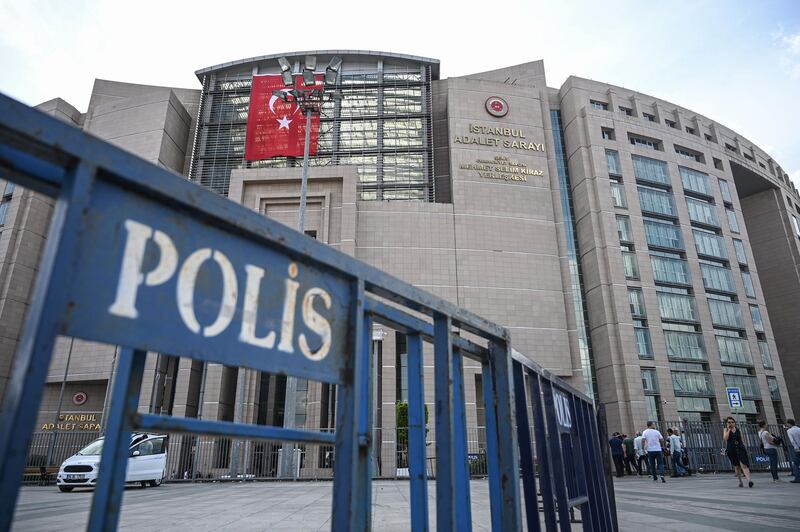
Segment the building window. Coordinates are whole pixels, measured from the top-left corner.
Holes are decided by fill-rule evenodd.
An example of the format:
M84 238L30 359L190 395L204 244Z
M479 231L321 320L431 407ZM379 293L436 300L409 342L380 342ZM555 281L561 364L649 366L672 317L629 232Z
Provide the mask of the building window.
M630 143L635 146L642 148L658 151L663 151L663 144L660 140L652 138L636 135L629 133L628 135Z
M679 167L679 171L684 189L686 191L704 195L707 196L713 196L707 174L683 167Z
M691 279L687 262L679 258L674 258L663 256L653 253L650 258L655 282L660 282L674 284L691 285Z
M723 202L730 204L732 204L732 196L729 183L726 180L720 179L718 180L722 196Z
M638 180L654 183L667 186L671 186L671 182L666 162L637 155L632 155L632 160L634 172L634 177Z
M714 412L712 403L712 399L705 397L698 397L676 396L676 407L678 411L678 415L681 421L693 421L710 423Z
M656 118L655 115L650 114L646 113L642 113L643 118L651 122L656 122Z
M694 322L698 321L694 296L665 292L663 287L659 287L657 293L660 315L662 320L668 320L684 322Z
M714 139L712 135L708 134L704 134L704 136L705 140L710 142L714 142Z
M618 234L620 242L632 242L633 240L629 217L621 215L617 215L616 219L617 223Z
M738 263L742 265L746 265L748 264L747 260L747 256L742 241L737 239L733 239L733 242Z
M591 107L595 109L607 111L608 109L608 105L607 103L595 100L590 100L590 103Z
M628 116L633 116L633 112L631 108L626 107L622 106L619 106L619 111Z
M759 306L750 304L749 307L754 328L755 331L763 333L765 330Z
M738 222L735 211L730 209L726 209L726 214L731 232L737 233L741 232L738 225Z
M726 387L739 387L743 399L754 400L761 400L760 392L756 377L750 374L748 368L739 368L723 366L723 374Z
M678 360L706 361L707 357L703 340L702 334L695 332L695 326L689 326L674 324L664 324L665 329L664 332L668 358ZM671 329L685 328L689 330L673 330Z
M603 139L606 140L614 141L615 139L615 133L613 128L609 128L603 127L601 129L601 134Z
M622 174L620 161L619 156L617 151L611 150L605 150L606 158L608 169L609 175L616 175L621 176Z
M720 356L720 361L724 364L730 364L752 366L752 359L749 344L746 339L742 337L743 332L720 329L715 329L714 332L717 345Z
M709 298L708 302L711 314L712 322L715 326L728 327L743 329L744 325L741 312L741 307L739 303L735 302Z
M699 152L682 147L676 145L674 148L676 153L681 157L687 159L700 163L704 163L705 161L703 155Z
M747 297L754 298L756 297L754 286L750 273L746 271L742 271L741 273L745 290Z
M687 196L686 200L690 221L713 227L720 227L720 225L716 210L715 205L705 201Z
M625 191L625 187L621 182L612 180L610 184L611 190L612 200L614 207L623 208L627 208L627 204Z
M797 217L793 213L791 216L792 220L792 224L795 232L798 237L800 237L800 222Z
M628 291L630 308L632 317L637 318L646 318L646 311L643 294L642 290L637 288L629 288Z
M722 259L728 259L727 249L723 238L713 233L704 231L697 229L693 229L693 233L697 254Z
M763 366L766 369L774 369L773 361L772 361L767 341L759 341L757 342Z
M718 291L730 293L736 293L736 288L730 270L717 264L713 264L708 261L701 260L700 265L704 288L711 291Z
M715 169L722 170L724 170L724 168L722 160L715 158L713 158L713 162Z
M669 365L672 367L686 367L693 371L677 371L673 370L671 373L673 388L676 395L685 396L713 396L714 394L710 376L708 373L703 372L703 364L674 362Z
M777 424L783 424L785 415L784 414L777 378L772 376L767 376L767 382L769 391L776 417Z
M673 217L677 217L677 211L673 199L672 194L661 190L647 187L639 185L638 189L641 211Z
M10 181L7 181L5 187L3 195L0 199L0 227L5 225L6 218L15 187L14 183Z
M623 249L622 253L624 269L626 279L637 280L640 278L637 260L635 251L633 251L632 246L627 246L623 245Z
M648 246L653 247L679 250L683 250L684 248L680 227L671 222L661 220L647 219L644 222L645 235L647 240Z
M695 129L688 126L685 127L686 132L691 134L695 135L696 133Z
M637 348L637 352L640 359L653 359L653 352L650 337L649 330L647 326L646 320L638 320L634 319L634 330Z
M664 121L667 126L671 128L677 129L677 125L675 121L667 119L664 120Z
M641 373L644 395L645 393L645 405L647 410L648 420L657 422L661 420L660 409L660 400L658 383L655 369L641 369Z

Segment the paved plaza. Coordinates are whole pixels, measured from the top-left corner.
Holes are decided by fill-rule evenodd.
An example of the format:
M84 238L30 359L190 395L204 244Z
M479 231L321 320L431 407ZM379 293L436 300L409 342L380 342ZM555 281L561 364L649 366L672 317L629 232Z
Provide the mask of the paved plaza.
M190 529L194 532L217 530L255 531L259 530L312 531L329 529L332 482L298 482L292 483L262 482L254 483L167 484L157 488L129 488L125 490L120 529L174 531ZM773 484L767 474L755 474L755 488L738 488L732 474L721 474L679 479L668 479L667 484L655 483L644 477L626 477L614 480L620 527L622 531L651 530L722 530L735 531L756 530L760 532L798 530L797 508L800 503L800 485L785 483ZM24 487L20 493L13 531L48 531L81 530L86 526L92 491L59 492L55 487ZM380 531L403 531L409 528L408 482L400 481L376 481L374 485L373 512L373 529ZM489 530L488 484L484 479L471 482L473 530ZM435 530L435 483L431 482L429 488L431 511L431 529Z

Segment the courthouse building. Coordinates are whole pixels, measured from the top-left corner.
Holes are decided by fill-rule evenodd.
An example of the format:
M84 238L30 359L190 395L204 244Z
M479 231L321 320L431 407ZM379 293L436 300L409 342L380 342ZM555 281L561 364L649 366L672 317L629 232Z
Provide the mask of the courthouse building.
M780 423L800 404L800 389L786 385L800 380L800 196L780 164L742 135L687 108L630 89L572 76L559 88L547 86L543 61L441 80L438 60L392 53L353 51L311 51L322 66L336 54L343 59L336 84L345 98L325 104L321 115L317 152L311 159L306 234L508 328L515 349L594 397L606 407L609 429L632 433L648 421L717 420L729 414L726 387L739 386L744 403L737 416ZM296 227L302 160L288 156L247 162L244 153L252 76L280 73L276 54L229 62L196 71L199 89L182 89L97 80L85 114L58 98L38 108L280 222ZM163 353L149 356L140 408L175 415L282 425L285 379L271 375L182 359ZM0 392L5 390L47 227L50 200L8 184L0 206ZM50 430L66 375L62 413L85 414L100 426L115 361L115 347L61 338L49 372L38 429ZM375 425L389 432L395 428L395 403L406 398L405 337L377 326L373 332L376 384ZM330 386L300 381L295 425L331 429L337 396ZM483 425L482 390L480 369L466 367L468 426ZM432 356L424 389L433 416ZM299 69L307 52L284 55Z

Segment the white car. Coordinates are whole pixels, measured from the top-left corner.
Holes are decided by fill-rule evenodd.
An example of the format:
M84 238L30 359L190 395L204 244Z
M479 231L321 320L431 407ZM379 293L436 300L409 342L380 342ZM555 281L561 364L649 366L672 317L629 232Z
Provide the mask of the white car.
M126 474L126 482L139 482L143 487L147 485L158 487L165 477L166 468L168 435L158 434L132 433L130 451ZM77 487L92 487L96 486L104 440L100 437L63 462L59 470L57 478L57 486L63 492L68 492Z

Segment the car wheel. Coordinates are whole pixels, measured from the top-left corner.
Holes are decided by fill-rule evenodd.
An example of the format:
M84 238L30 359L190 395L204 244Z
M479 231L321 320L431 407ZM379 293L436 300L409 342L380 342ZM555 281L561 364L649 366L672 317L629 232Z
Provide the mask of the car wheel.
M140 483L142 488L146 488L148 485L148 481L141 481Z
M149 485L152 487L158 487L162 484L163 478L162 476L162 478L151 480L149 481Z
M69 492L73 491L74 487L68 486L58 486L59 490L62 492Z

